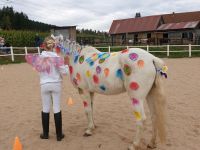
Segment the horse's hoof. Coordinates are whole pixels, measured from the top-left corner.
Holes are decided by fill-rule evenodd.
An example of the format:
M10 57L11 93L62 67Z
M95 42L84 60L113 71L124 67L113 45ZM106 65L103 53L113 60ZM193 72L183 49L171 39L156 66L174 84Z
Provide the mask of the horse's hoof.
M84 133L83 137L84 136L85 137L92 136L92 134Z
M156 145L149 144L148 143L147 148L151 149L155 149L156 147Z
M128 150L135 150L133 145L130 145L128 148Z

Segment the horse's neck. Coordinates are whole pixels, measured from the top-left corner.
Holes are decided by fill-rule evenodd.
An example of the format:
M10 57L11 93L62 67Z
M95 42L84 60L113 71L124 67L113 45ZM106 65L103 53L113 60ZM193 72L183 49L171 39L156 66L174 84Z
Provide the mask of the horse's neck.
M81 50L81 55L87 55L85 56L96 53L100 53L101 52L96 49L96 48L89 46L84 48Z

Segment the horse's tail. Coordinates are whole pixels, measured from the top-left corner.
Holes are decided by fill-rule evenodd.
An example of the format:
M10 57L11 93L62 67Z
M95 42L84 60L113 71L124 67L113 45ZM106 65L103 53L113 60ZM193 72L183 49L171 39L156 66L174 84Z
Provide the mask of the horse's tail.
M157 73L157 69L163 68L164 64L164 62L160 59L156 57L154 57L153 62L155 66L156 71L156 75L154 83L152 88L149 94L150 97L151 95L151 100L154 100L150 103L153 103L155 110L154 109L155 120L156 118L155 122L158 133L158 135L162 143L164 143L166 140L166 131L165 127L166 123L165 110L166 100L164 94L162 83L162 77L158 71Z

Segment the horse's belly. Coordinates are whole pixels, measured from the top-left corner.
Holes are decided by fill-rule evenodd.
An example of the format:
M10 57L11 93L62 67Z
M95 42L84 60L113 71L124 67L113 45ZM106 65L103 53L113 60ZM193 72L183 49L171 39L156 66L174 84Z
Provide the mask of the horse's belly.
M126 91L125 90L125 89L123 81L112 80L109 82L110 81L106 82L101 82L105 84L103 84L97 87L98 86L94 86L91 90L93 89L93 93L94 92L101 94L108 95L118 94Z

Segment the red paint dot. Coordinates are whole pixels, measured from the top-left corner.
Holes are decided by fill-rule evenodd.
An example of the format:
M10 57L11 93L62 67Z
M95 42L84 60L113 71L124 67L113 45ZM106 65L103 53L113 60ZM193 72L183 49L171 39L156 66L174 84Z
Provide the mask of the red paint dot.
M74 67L70 66L69 67L70 74L74 73L73 72L73 68Z
M136 90L140 87L139 86L136 82L131 82L129 87L131 88L129 89Z
M93 75L93 79L94 83L98 84L99 83L99 79L97 75Z
M125 49L121 51L121 53L125 53L129 51L128 49Z
M85 107L89 106L87 105L89 104L85 101L83 101L84 108Z

